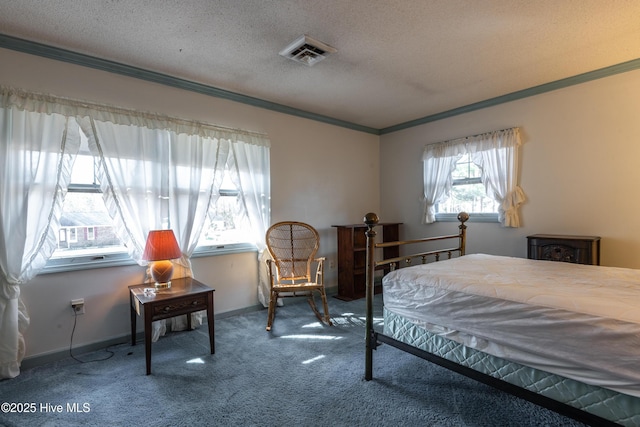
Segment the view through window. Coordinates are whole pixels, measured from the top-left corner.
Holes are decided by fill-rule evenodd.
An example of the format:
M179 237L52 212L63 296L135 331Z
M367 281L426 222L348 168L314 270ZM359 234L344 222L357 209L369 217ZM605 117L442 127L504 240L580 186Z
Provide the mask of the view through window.
M498 212L498 203L494 200L486 195L485 188L481 181L481 176L482 170L475 164L471 160L469 154L464 154L460 160L456 163L456 167L452 174L452 187L450 197L445 201L437 205L437 213L456 214L463 211L469 213L483 213L492 214Z
M221 185L220 195L214 207L209 210L200 238L198 242L198 247L218 247L233 244L251 242L250 230L246 213L240 193L229 177L228 171L226 171Z
M60 228L58 235L57 248L52 258L64 258L80 256L95 256L116 253L126 252L126 249L115 233L114 227L103 200L99 184L96 177L96 164L93 157L88 151L86 137L82 135L81 151L76 157L72 170L71 181L63 205L63 210L60 220Z
M64 201L57 241L57 248L52 257L52 261L83 257L88 261L101 259L111 254L126 254L127 250L116 234L113 222L107 211L97 177L97 164L95 158L89 153L86 137L82 135L82 145L73 165L71 181ZM218 249L229 245L251 242L247 218L240 193L227 174L223 182L220 196L215 205L210 209L198 243L198 250Z

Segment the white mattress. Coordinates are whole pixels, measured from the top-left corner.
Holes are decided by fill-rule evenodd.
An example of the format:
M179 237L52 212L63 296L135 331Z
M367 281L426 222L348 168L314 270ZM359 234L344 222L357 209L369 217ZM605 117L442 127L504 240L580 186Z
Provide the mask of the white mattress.
M385 308L432 332L495 356L594 385L640 397L640 270L603 267L476 254L449 260L399 269L386 275L383 280Z

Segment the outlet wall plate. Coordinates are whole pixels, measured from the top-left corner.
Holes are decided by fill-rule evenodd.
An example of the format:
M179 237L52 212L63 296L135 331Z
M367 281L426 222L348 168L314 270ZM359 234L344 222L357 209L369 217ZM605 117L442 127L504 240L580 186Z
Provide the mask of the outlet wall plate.
M73 299L75 300L71 300L71 302L72 314L77 315L84 314L85 312L84 299Z

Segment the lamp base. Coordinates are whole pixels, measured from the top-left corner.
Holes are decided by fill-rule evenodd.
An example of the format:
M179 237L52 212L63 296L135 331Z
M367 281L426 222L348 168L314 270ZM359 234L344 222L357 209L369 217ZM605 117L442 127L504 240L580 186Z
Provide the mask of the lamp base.
M171 281L167 281L169 282L164 282L162 283L156 282L155 285L156 290L160 290L167 289L171 288Z
M173 263L168 260L161 260L153 263L150 270L151 276L155 282L155 286L157 290L163 289L167 289L171 287L171 280L173 273Z

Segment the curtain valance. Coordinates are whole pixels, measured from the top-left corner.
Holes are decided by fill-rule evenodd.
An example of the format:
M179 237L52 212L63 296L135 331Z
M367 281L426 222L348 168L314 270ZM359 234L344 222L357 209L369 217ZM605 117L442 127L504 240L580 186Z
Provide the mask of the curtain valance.
M515 127L507 129L488 132L476 135L428 144L424 148L423 160L429 158L453 157L467 153L475 154L475 152L511 147L516 147L521 145L521 141L519 133L519 128Z
M0 108L16 108L23 111L50 114L58 114L68 117L90 117L97 121L108 122L120 125L131 125L153 129L161 129L171 131L177 134L197 135L202 137L228 140L232 142L241 141L249 144L270 147L270 141L265 134L245 130L228 128L220 126L147 112L93 103L47 94L32 92L10 87L0 86Z

